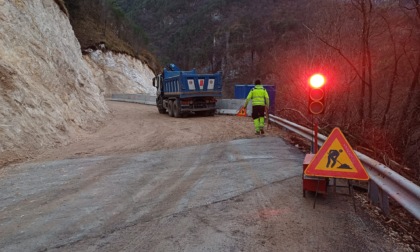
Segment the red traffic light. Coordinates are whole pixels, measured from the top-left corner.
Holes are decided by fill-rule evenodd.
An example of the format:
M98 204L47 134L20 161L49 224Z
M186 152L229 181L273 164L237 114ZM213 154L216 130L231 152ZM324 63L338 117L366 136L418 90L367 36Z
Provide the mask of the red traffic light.
M315 74L310 77L309 82L310 87L309 94L308 109L309 113L315 115L324 113L325 109L325 92L324 90L325 78L323 75L319 74Z
M309 83L312 88L321 88L325 83L325 77L323 75L319 74L315 74L311 76L309 80Z

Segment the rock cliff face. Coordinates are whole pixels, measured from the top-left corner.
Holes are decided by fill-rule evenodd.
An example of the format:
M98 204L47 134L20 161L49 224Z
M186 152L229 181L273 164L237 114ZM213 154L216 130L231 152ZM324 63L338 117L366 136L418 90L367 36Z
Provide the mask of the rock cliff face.
M46 147L67 143L78 131L92 129L99 125L109 111L105 103L104 95L114 92L149 93L154 91L151 83L152 71L140 62L130 57L111 53L93 52L88 56L82 56L80 45L74 33L67 16L59 8L53 0L31 1L16 0L12 1L0 0L0 165L28 156Z
M111 51L104 52L100 50L92 51L86 56L83 57L88 63L95 75L99 77L99 78L96 82L106 97L113 93L139 94L137 93L155 94L157 89L152 86L151 80L154 76L154 74L150 68L145 64L134 58L124 54L115 53Z

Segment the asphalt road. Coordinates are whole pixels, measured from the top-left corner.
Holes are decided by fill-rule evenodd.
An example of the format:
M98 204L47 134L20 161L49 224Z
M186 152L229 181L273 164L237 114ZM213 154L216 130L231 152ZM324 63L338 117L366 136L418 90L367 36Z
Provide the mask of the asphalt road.
M22 164L6 170L0 178L1 201L0 210L0 246L3 251L218 251L365 251L393 250L393 245L377 234L370 235L367 226L353 210L350 197L343 195L321 197L313 210L314 195L302 198L301 179L303 153L276 137L262 137L167 150L147 152L135 155L103 156Z
M0 169L0 251L251 251L403 251L404 245L395 242L381 225L368 217L358 203L353 209L353 198L344 190L318 197L314 208L314 194L308 193L306 197L302 196L302 165L304 154L298 148L284 141L278 129L270 129L265 137L253 136L252 121L247 118L223 116L182 118L176 119L157 113L156 107L134 104L125 104L109 102L113 115L98 131L82 136L72 144L51 150L39 158L25 163L11 165Z

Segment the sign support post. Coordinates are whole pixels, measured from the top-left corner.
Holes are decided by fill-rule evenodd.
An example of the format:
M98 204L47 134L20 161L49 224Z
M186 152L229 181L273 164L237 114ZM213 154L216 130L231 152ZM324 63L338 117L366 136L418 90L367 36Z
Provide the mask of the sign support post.
M351 180L369 180L369 176L358 158L340 130L339 128L334 128L323 145L316 154L310 156L311 161L304 171L304 179L306 174L306 176L328 178L334 178L334 194L336 191L336 178L346 179L348 184L349 193L352 197L353 193L353 185ZM318 193L320 182L319 180L316 187L316 197ZM317 125L315 122L315 135L317 135ZM353 197L353 205L356 211L355 203ZM305 189L305 178L304 180L304 191ZM316 198L315 197L314 206L315 207ZM304 163L308 161L305 159Z

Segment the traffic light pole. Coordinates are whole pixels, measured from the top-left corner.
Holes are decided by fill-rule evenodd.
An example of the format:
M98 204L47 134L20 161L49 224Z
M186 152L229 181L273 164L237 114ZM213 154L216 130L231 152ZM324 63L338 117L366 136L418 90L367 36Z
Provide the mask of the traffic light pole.
M314 153L316 154L318 151L318 136L317 138L318 132L318 123L316 118L315 117L314 124Z
M313 129L314 127L313 132L311 146L311 152L315 154L318 152L318 123L317 118L312 115L312 119Z

